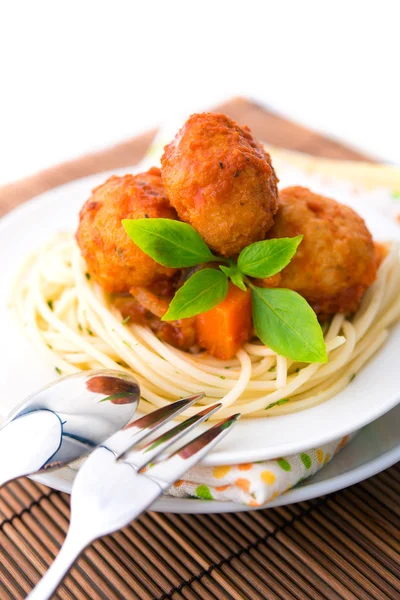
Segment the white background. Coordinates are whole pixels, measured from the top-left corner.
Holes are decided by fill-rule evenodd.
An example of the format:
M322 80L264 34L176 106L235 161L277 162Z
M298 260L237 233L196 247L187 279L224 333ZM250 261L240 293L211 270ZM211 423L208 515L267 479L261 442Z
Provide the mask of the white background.
M299 122L328 133L383 160L400 163L400 75L400 27L397 0L276 1L236 0L93 1L89 0L0 0L0 185L64 160L115 143L161 122L171 116L206 108L235 95L248 96Z

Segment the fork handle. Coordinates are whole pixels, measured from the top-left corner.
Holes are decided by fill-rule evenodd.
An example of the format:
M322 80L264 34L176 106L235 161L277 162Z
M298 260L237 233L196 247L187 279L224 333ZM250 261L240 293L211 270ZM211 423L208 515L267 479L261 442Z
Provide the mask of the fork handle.
M86 546L77 545L76 540L67 535L67 536L61 549L54 561L37 585L27 597L27 600L46 600L50 599L75 561L79 556Z

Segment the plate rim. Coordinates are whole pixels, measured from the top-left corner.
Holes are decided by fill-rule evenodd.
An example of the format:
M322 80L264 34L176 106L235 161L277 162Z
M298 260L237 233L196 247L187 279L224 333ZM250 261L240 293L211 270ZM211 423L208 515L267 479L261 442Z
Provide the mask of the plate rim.
M240 456L233 454L231 450L215 450L201 462L206 466L217 466L221 464L235 464L241 462L254 462L276 457L278 455L288 455L297 453L319 445L324 444L353 432L354 425L347 425L343 420L343 426L336 429L333 433L326 435L314 430L314 436L303 441L299 441L295 444L288 442L279 445L275 445L273 449L266 453L264 449L241 450ZM105 178L111 173L131 172L141 168L141 164L132 167L127 167L81 177L46 191L19 205L0 218L0 231L7 227L23 213L32 211L44 201L48 201L53 194L68 190L80 185L86 185L91 186L96 184L99 178ZM368 415L357 422L357 429L369 424L395 407L400 402L400 391L393 391L382 410L380 403L376 402ZM367 208L373 212L377 212L373 207Z
M271 502L259 507L252 507L233 502L227 502L215 500L206 500L194 498L179 498L171 496L164 496L158 499L151 508L151 511L163 513L168 512L187 514L216 513L227 512L246 512L271 508L314 499L341 490L358 483L383 471L400 461L400 441L397 446L371 460L345 472L322 481L317 482L301 487L296 487L281 495ZM72 482L57 477L57 472L29 477L34 481L47 486L55 490L70 494L72 487Z

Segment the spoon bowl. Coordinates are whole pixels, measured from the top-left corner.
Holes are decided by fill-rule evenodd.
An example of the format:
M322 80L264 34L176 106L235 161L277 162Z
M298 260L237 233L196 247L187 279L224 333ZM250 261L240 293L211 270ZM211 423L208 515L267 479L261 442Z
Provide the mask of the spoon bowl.
M132 418L137 408L140 397L140 388L135 378L124 372L109 370L81 372L61 378L28 397L16 408L10 414L0 430L0 456L9 456L9 460L0 465L0 486L18 476L35 474L52 469L61 468L87 455L96 447L100 445L110 436L124 427Z

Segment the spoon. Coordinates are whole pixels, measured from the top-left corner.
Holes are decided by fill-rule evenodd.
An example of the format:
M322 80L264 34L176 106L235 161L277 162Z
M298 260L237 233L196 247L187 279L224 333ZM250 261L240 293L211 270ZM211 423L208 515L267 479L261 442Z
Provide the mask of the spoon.
M102 444L109 436L123 428L132 418L137 408L140 397L140 389L136 380L128 374L119 371L107 370L81 372L61 378L30 396L9 414L6 421L0 429L0 486L18 477L30 475L61 468L87 455L97 446Z

